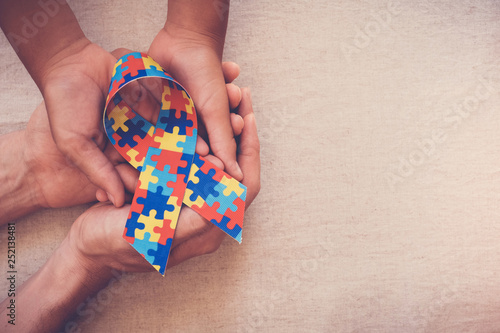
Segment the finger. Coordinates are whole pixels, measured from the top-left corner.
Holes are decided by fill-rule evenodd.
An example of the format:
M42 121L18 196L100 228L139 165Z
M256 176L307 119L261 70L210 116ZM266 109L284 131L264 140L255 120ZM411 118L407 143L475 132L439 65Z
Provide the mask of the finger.
M100 202L105 202L109 200L107 195L105 191L99 188L98 188L96 192L96 199Z
M205 232L210 227L211 223L206 220L193 210L187 207L182 207L178 220L178 222L174 238L172 244L172 248L174 248L181 243L194 236L195 235Z
M249 206L260 190L260 145L257 132L257 128L252 106L250 91L249 89L242 89L242 101L239 110L239 114L244 117L244 127L240 139L240 151L238 157L238 161L243 171L244 177L242 183L247 186L247 194L246 207Z
M117 164L126 162L125 158L120 154L112 144L107 144L107 145L104 151L105 156L108 158L113 165L117 165Z
M230 83L236 79L239 75L240 73L240 69L239 65L234 62L222 62L222 69L224 77L226 83Z
M170 257L167 266L169 268L189 259L198 256L215 252L219 247L225 237L225 233L221 230L213 225L205 231L196 235L181 243L171 250Z
M204 158L213 164L220 169L222 169L224 168L224 164L223 163L220 159L213 155L206 155L208 156L204 156Z
M124 185L126 190L130 193L134 193L137 185L137 182L139 178L140 172L128 163L123 163L116 166L116 170L117 170Z
M76 166L84 172L92 183L105 191L109 199L118 207L122 206L124 202L124 187L119 175L115 168L111 162L96 145L93 141L81 136L77 136L64 140L64 145L58 147L65 155L69 157ZM62 140L58 140L60 143Z
M129 204L131 204L133 199L134 195L133 193L126 192L125 195L125 202Z
M114 57L119 58L120 58L126 54L133 52L129 49L125 48L118 48L114 50L111 53Z
M242 132L244 126L244 122L242 117L241 116L237 114L231 113L230 118L231 116L231 125L233 129L233 132L234 136L239 136Z
M205 156L209 154L209 147L205 140L198 135L197 137L197 141L195 151L198 155L203 156Z
M200 138L204 140L207 144L208 146L208 134L205 127L206 126L202 123L204 122L198 122L198 126L197 133ZM210 147L209 148L210 150Z
M231 110L236 109L240 103L241 99L241 92L240 88L236 85L232 83L228 83L230 84L226 84L226 88L228 96L229 104Z
M199 109L202 120L206 127L208 133L209 141L212 152L224 162L225 170L237 180L241 180L244 177L236 160L236 144L230 122L229 110L227 98L227 94L224 89L223 91L219 90L209 100L205 105L201 105Z

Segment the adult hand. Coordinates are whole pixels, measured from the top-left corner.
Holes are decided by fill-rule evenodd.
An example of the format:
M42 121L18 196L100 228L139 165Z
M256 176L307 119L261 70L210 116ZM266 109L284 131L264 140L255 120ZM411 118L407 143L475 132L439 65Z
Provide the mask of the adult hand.
M143 259L122 237L123 231L129 210L128 206L116 208L106 203L99 203L81 215L73 225L68 236L69 241L82 261L91 271L109 273L112 269L133 272L153 271L152 266ZM221 230L184 205L181 211L168 263L169 268L190 258L212 252L218 249L225 235ZM246 207L248 208L260 190L260 149L256 125L251 103L250 91L245 88L242 92L242 99L239 108L239 115L243 118L244 124L240 137L240 148L238 156L238 160L244 175L243 184L247 186L247 192Z
M45 66L41 78L41 88L48 114L53 138L60 151L84 173L93 184L104 190L110 200L119 208L125 201L124 185L118 171L111 160L103 153L108 141L104 133L102 123L102 114L113 67L116 61L115 57L98 46L83 38L63 50L50 59Z
M24 131L24 158L24 162L27 166L34 185L33 191L36 204L41 207L50 208L66 207L95 201L97 187L89 181L88 177L59 150L54 141L51 133L45 104L41 103L34 111ZM126 162L119 154L112 145L107 145L103 153L117 171L124 182L128 192L133 193L139 172Z

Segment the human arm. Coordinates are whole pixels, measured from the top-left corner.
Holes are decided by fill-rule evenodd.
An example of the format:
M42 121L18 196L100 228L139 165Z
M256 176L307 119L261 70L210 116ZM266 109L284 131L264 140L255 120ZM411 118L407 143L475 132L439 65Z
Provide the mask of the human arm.
M65 157L59 150L53 140L49 126L49 122L44 104L42 103L35 109L25 129L0 136L0 148L5 158L0 159L0 210L0 225L43 208L65 207L95 201L97 187L90 182L84 173ZM129 192L133 192L138 172L124 160L111 145L107 145L105 151L106 156L117 169Z
M19 57L41 91L47 107L52 135L59 149L95 184L119 207L123 204L125 198L124 185L117 170L102 151L106 142L101 123L102 112L111 74L116 58L86 38L71 9L65 1L7 0L0 0L0 25Z
M151 45L148 53L182 84L190 93L208 135L209 142L212 152L224 162L225 170L238 180L242 180L242 174L236 159L236 144L230 124L230 117L227 90L225 85L221 63L227 25L229 8L229 1L213 0L169 0L168 5L167 21L156 37Z

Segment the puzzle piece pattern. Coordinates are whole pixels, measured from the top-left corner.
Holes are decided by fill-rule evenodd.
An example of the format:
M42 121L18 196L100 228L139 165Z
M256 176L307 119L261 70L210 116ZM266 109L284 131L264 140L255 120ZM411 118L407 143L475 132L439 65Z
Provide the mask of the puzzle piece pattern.
M246 194L246 187L206 160L195 153L197 134L197 118L193 102L185 90L165 72L151 57L139 52L133 52L119 59L115 66L103 117L104 126L109 139L117 150L127 161L141 172L124 232L123 237L147 260L163 275L164 274L180 211L183 203L192 208L241 243L241 235ZM157 123L153 125L134 111L121 97L118 90L126 84L141 77L159 77L164 79L161 101L161 108Z
M202 216L216 225L222 230L241 243L241 236L243 224L243 216L245 207L246 191L246 187L205 159L199 155L195 154L184 199L185 203Z

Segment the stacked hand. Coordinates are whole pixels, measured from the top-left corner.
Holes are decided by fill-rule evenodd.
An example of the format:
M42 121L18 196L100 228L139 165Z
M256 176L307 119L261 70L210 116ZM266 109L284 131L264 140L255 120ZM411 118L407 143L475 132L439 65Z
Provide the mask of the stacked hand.
M23 331L53 332L67 316L89 295L105 285L112 269L128 271L148 271L154 269L121 237L129 209L128 205L138 179L138 172L123 159L106 138L102 124L102 114L113 67L117 58L128 52L123 49L109 53L86 38L71 9L64 0L47 2L27 0L15 2L0 1L0 26L43 95L44 101L34 112L25 130L0 137L0 148L9 159L0 159L0 181L3 185L0 191L0 225L42 207L65 207L97 200L101 201L77 219L66 238L41 269L24 284L15 301L27 319L15 327ZM196 152L247 186L246 208L250 205L260 189L260 165L259 144L249 90L241 90L231 82L239 75L239 67L233 63L221 63L228 16L229 0L169 0L167 21L154 40L148 52L159 64L189 91L200 118ZM189 208L182 207L168 262L170 267L190 258L217 250L224 236L223 232ZM127 103L149 121L155 124L158 113L158 85L138 81L120 91ZM23 36L30 19L39 14L41 8L56 13L28 40L10 37ZM6 317L8 298L2 304L1 316ZM9 324L5 323L0 330L5 331ZM239 136L239 152L235 141Z
M74 224L68 237L74 247L85 261L96 269L115 269L127 271L147 271L152 270L151 265L138 255L136 251L125 242L121 237L129 209L128 205L118 209L107 203L99 203L83 214ZM181 212L168 263L170 267L190 258L215 251L223 240L225 234L216 226L202 218L199 214L184 206ZM260 169L259 144L249 91L244 89L242 93L242 99L238 114L243 118L244 125L240 137L240 151L238 155L238 162L242 169L244 176L243 183L248 187L246 203L248 207L256 196L260 188ZM211 161L220 164L213 156Z
M41 269L26 282L17 297L15 304L31 317L16 327L24 331L52 332L89 296L106 285L114 270L134 272L143 272L155 270L121 237L130 206L116 207L109 202L100 202L89 209L76 220L66 238ZM96 196L104 201L108 196L88 179L83 171L72 163L58 148L52 137L46 108L43 102L34 112L25 130L5 136L0 145L11 147L14 143L21 144L14 151L22 150L21 157L12 161L12 165L28 172L14 172L16 179L23 179L21 189L29 189L28 197L32 198L31 207L62 207L93 201ZM237 160L243 172L243 184L247 186L246 208L250 205L260 190L260 149L249 89L241 89L229 83L239 75L239 67L233 63L222 63L222 67L229 101L238 110L230 116L232 131L239 139L239 149ZM220 229L189 208L184 206L181 211L169 258L168 267L176 265L190 258L215 251L220 245L225 235ZM149 121L156 123L158 103L155 87L160 87L142 80L128 86L121 94L125 101ZM99 149L116 169L128 192L124 199L130 200L138 178L138 172L127 163L110 144L103 143ZM215 155L209 155L209 146L199 137L196 151L221 169L225 166ZM2 303L1 316L8 315L9 298ZM17 216L11 212L17 208L15 204L8 207L6 216ZM46 293L42 297L33 297L42 287ZM12 327L6 321L2 327L6 331ZM119 49L114 55L119 56L128 51ZM0 215L0 223L9 221ZM52 320L46 320L49 315Z
M119 171L113 164L112 155L103 153L108 141L103 131L102 125L102 114L112 72L116 59L113 55L84 38L56 55L46 66L41 81L42 91L45 101L52 135L59 150L98 187L104 190L110 200L119 208L125 201L123 184L127 180L120 176Z
M31 175L36 185L33 196L37 199L37 204L43 207L64 207L93 201L97 188L57 147L51 135L45 104L41 104L32 115L25 132L26 142L30 142L25 148L25 162L31 171ZM71 232L77 236L69 237L85 257L110 257L102 262L110 263L109 267L136 270L125 264L128 260L140 263L144 269L150 267L121 237L129 209L128 205L118 209L107 203L95 205L75 222ZM260 170L259 145L249 91L245 89L241 93L239 88L231 83L239 74L239 67L233 63L223 63L222 66L228 94L233 105L238 107L238 113L231 114L233 135L240 136L240 151L238 155L238 162L241 166L244 176L243 182L248 188L246 207L250 205L260 189ZM186 206L182 208L169 262L171 266L195 256L211 252L218 248L224 236L222 231ZM158 101L154 89L155 85L144 80L128 86L123 95L128 104L141 113L147 120L155 122ZM128 193L128 200L134 191L139 172L127 163L111 145L104 142L99 152L108 159L123 180ZM203 140L199 139L196 150L198 154L203 156L222 169L224 164L216 157L208 154L210 150ZM119 57L129 51L121 48L113 52L113 56ZM105 202L105 194L98 194Z

